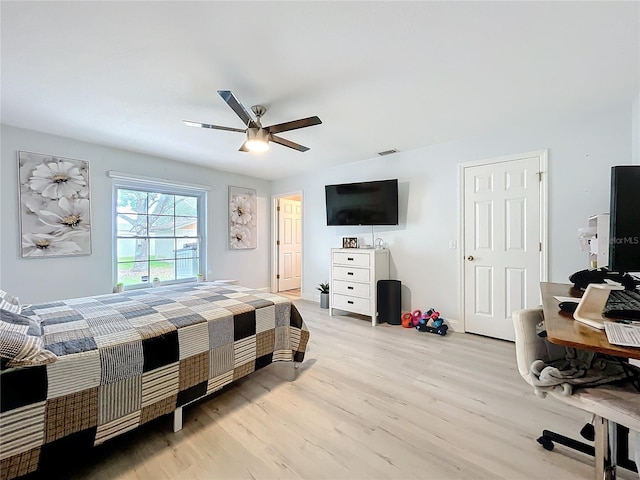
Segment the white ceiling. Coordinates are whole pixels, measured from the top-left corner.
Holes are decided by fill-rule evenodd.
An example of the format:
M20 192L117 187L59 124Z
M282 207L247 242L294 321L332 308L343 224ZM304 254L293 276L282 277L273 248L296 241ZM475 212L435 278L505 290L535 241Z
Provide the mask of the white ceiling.
M394 148L403 151L480 134L520 123L577 115L613 105L630 104L640 89L640 3L634 2L72 2L1 2L1 105L2 123L269 179L279 178L327 166L372 158L377 152ZM238 152L243 134L185 127L182 119L242 128L242 122L215 92L219 89L231 89L247 109L257 103L269 108L262 121L268 125L318 114L324 124L280 135L312 148L304 154L272 143L269 153L259 155Z

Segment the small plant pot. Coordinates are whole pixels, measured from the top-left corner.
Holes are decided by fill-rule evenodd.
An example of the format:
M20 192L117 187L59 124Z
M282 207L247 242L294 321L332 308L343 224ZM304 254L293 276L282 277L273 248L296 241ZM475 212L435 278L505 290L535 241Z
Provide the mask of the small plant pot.
M154 288L160 287L161 286L161 282L159 281L153 281L152 284Z
M197 275L197 282L204 282L204 275Z
M125 287L121 284L117 284L119 285L115 285L113 289L113 293L119 293L123 292L124 288Z
M320 296L320 308L324 309L328 309L329 307L329 293L321 293Z

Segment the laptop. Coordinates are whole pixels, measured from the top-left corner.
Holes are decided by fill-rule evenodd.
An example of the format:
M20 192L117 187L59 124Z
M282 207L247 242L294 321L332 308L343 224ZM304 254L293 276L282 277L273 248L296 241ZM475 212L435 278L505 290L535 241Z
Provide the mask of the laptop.
M602 284L589 284L586 289L574 313L574 319L592 327L597 329L604 330L604 321L612 321L603 316L603 312L607 302L609 295L612 290L624 290L624 287L620 285Z

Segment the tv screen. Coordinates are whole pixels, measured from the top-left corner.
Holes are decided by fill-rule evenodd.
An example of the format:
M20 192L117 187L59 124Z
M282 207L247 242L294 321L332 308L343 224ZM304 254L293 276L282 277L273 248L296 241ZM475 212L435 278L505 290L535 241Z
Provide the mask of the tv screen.
M398 183L397 179L333 185L325 185L327 225L331 226L352 225L398 225Z
M609 270L616 272L640 272L640 210L638 203L640 188L640 165L632 166L613 166L611 172L610 232L609 245Z

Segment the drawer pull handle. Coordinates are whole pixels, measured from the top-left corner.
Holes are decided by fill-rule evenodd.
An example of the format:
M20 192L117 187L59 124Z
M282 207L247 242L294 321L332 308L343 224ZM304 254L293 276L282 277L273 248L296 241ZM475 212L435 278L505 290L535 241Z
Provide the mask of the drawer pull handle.
M347 275L353 276L354 273L352 272L347 272Z
M347 301L348 304L353 304L353 301L349 301L351 300Z
M347 288L348 290L352 290L355 288L351 286L348 286Z
M351 257L347 257L348 262L349 261L353 261L355 259Z

